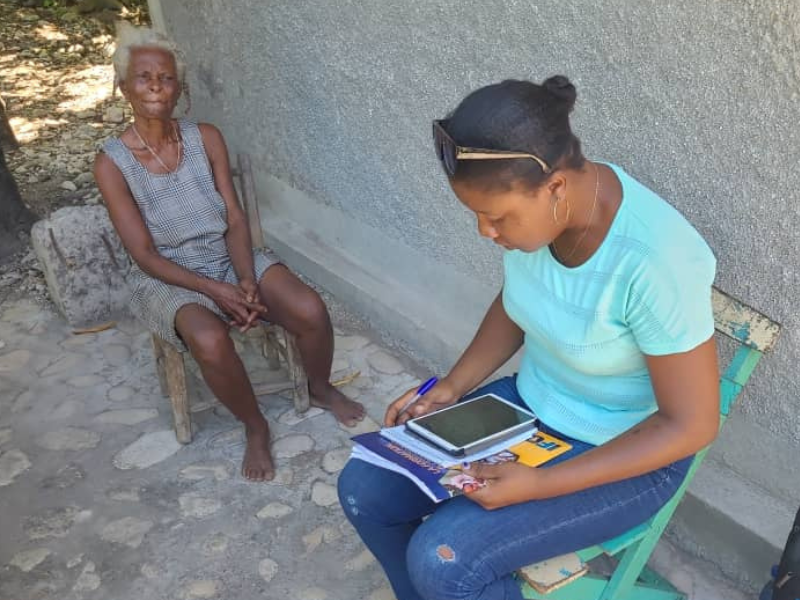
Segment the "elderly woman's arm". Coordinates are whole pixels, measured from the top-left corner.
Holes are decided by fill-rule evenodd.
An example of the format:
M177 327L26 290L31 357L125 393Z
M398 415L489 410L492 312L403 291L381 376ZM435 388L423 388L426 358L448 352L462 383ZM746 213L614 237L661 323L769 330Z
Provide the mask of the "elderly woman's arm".
M145 273L168 284L190 289L208 296L214 300L224 312L230 315L238 322L245 323L252 311L263 312L264 308L256 303L248 302L242 292L238 287L208 279L180 266L159 254L124 178L119 169L107 155L101 153L95 158L94 175L105 201L112 222L125 247L132 258Z

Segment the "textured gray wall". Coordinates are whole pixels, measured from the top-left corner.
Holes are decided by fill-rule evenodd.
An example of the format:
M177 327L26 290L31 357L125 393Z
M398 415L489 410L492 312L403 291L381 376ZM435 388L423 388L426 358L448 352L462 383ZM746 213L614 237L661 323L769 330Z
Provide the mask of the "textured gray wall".
M443 337L452 350L462 344L500 281L500 253L477 235L472 218L454 199L439 171L430 142L430 119L443 116L471 89L507 77L541 79L556 72L570 76L580 91L574 125L590 157L616 162L678 206L707 238L720 259L717 284L785 324L778 350L762 366L713 456L791 504L800 496L800 480L794 475L800 448L800 322L797 242L800 132L796 124L800 77L800 7L789 0L643 0L478 3L453 0L354 2L350 0L230 2L221 0L171 0L162 3L167 28L186 50L193 96L193 115L221 125L233 150L247 149L262 167L257 179L265 200L265 227L276 245L313 259L315 277L341 284L354 272L348 294L374 315L395 314L414 322L421 335L406 341L423 354ZM743 447L760 437L766 456ZM377 324L392 330L391 318ZM429 312L419 298L429 298Z

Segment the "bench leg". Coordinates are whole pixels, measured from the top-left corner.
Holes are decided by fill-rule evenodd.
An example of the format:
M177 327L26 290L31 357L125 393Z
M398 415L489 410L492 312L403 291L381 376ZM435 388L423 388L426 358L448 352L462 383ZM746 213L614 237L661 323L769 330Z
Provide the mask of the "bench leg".
M299 351L294 337L284 330L287 364L287 369L291 380L293 384L293 398L296 413L299 415L306 412L310 406L310 397L307 377L303 367Z
M163 353L164 372L172 408L177 441L183 444L189 444L192 439L191 421L186 380L185 365L183 355L172 344L159 340L160 346Z

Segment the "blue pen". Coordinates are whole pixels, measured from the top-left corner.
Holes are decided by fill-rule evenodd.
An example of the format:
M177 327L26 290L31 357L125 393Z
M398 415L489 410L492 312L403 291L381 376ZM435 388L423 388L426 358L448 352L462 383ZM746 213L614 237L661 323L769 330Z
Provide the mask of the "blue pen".
M424 383L420 387L417 391L415 395L407 402L399 412L398 416L403 413L407 411L407 409L421 398L425 394L432 389L437 382L438 382L438 378L434 376L429 379Z

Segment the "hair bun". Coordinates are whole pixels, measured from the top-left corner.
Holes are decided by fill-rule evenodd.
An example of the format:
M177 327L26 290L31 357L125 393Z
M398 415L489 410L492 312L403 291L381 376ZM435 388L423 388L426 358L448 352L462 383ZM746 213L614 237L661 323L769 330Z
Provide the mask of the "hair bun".
M567 112L572 112L577 96L577 91L575 87L568 78L562 75L555 75L545 80L542 85L549 93L564 103Z

